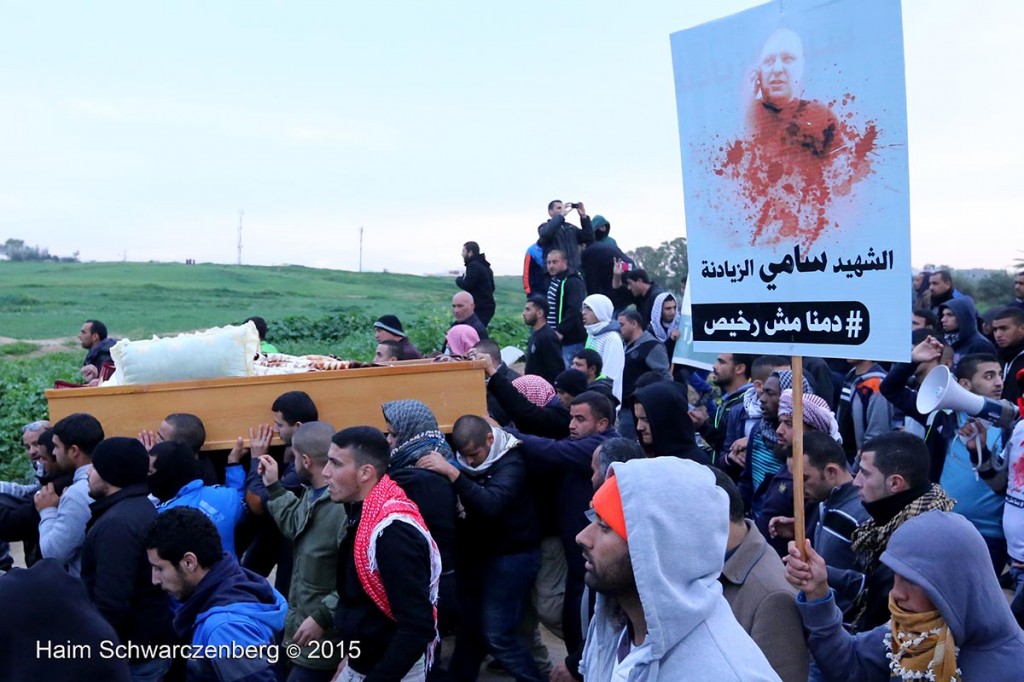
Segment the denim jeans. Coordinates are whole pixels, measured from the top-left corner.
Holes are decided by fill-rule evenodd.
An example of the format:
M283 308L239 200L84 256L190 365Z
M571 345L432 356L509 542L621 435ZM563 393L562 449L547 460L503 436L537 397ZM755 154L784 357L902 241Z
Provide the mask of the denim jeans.
M426 676L425 663L422 657L413 666L408 673L402 677L400 682L425 682ZM338 682L362 682L366 676L354 671L350 667L346 667L338 676Z
M482 558L473 562L475 566L458 568L461 615L455 651L448 671L458 682L471 682L476 680L484 656L488 653L518 682L540 682L544 680L519 629L523 609L540 567L540 550L533 550L523 553Z
M562 354L566 369L571 368L574 356L584 348L584 342L562 346Z

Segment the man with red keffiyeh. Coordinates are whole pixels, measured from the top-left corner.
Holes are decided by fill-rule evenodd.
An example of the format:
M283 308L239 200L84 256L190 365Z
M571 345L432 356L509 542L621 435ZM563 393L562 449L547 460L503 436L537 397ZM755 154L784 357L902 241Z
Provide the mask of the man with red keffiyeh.
M339 602L335 620L348 657L339 668L337 679L341 682L422 682L433 660L433 654L438 637L436 608L441 567L441 556L417 507L387 474L391 450L382 432L366 426L349 428L334 434L324 472L331 501L346 504L349 531L340 548L338 584Z

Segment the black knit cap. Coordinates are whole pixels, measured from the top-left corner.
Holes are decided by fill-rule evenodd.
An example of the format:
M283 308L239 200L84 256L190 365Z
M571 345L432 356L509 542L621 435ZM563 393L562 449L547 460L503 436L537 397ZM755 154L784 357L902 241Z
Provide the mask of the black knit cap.
M381 317L374 323L374 328L379 328L399 336L406 336L401 323L397 316L388 314Z
M574 397L587 390L587 378L585 374L579 370L573 369L567 369L556 376L554 383L554 388L574 396Z
M146 483L149 469L149 457L145 448L139 440L126 437L112 437L103 441L96 446L92 454L92 464L101 478L107 483L118 488L124 488L132 485Z

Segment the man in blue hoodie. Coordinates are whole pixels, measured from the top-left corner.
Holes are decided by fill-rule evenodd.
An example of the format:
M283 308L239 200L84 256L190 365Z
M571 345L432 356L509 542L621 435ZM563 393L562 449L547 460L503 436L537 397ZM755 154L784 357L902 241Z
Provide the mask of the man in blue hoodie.
M187 662L187 678L189 682L276 682L277 677L273 667L279 660L277 642L285 621L287 606L284 598L262 577L240 566L232 555L223 552L220 536L212 521L198 509L178 507L159 515L149 530L144 542L152 570L152 581L178 601L173 626L178 636L189 640L193 648Z

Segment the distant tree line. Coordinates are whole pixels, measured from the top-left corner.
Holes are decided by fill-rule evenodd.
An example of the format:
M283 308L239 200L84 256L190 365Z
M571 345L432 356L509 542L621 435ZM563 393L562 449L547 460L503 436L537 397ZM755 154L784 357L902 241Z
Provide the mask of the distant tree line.
M71 257L60 257L56 255L51 255L46 247L30 246L25 244L23 240L10 238L2 245L0 245L0 254L4 254L12 261L41 261L64 262L79 262L79 252L75 251Z

